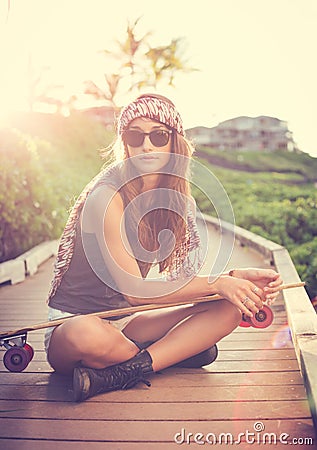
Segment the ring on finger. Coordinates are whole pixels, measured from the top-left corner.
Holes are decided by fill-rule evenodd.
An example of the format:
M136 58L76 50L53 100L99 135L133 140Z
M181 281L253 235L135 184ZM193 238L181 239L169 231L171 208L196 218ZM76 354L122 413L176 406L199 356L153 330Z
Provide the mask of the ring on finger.
M257 293L259 289L258 288L256 285L252 290L254 293Z
M250 302L250 298L249 297L245 297L244 302L243 300L242 305L245 305L249 300Z

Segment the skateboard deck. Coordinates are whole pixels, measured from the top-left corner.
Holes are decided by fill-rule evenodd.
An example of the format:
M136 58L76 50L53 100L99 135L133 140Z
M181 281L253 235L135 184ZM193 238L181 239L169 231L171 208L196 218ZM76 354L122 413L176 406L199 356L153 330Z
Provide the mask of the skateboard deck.
M7 369L12 372L21 372L28 366L34 355L34 350L27 342L27 333L30 332L60 325L64 323L68 320L79 315L70 315L70 316L54 320L26 326L22 328L0 332L0 346L6 349L3 359L4 364ZM96 316L103 319L109 319L123 315L134 314L134 313L173 307L204 303L211 301L223 299L220 295L213 295L196 298L189 301L176 302L165 304L149 304L99 312L87 314L89 316ZM240 326L244 327L267 328L273 321L274 316L270 307L264 305L262 309L251 318L243 314ZM304 286L304 282L295 283L280 285L279 291L286 289Z

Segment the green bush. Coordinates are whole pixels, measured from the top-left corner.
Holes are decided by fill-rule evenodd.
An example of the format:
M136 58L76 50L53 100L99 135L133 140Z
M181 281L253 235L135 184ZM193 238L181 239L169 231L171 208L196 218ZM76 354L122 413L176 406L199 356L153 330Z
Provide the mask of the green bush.
M9 126L0 129L0 181L2 188L0 195L0 262L13 258L37 244L45 240L58 238L62 231L70 209L76 197L85 185L100 169L102 163L99 153L99 149L108 145L113 137L112 133L106 131L103 126L80 114L75 114L67 118L57 115L35 114L20 115L13 118Z
M295 263L298 272L301 278L306 281L308 294L312 298L317 295L317 237L315 237L310 240L300 245L293 246L293 247L290 251L290 255Z
M39 146L45 148L49 152L50 148L48 143L35 140L15 129L1 129L0 134L1 145L0 152L0 175L2 189L0 193L0 262L15 257L20 253L43 240L55 237L60 229L58 225L58 199L51 192L50 182L41 164L39 157Z

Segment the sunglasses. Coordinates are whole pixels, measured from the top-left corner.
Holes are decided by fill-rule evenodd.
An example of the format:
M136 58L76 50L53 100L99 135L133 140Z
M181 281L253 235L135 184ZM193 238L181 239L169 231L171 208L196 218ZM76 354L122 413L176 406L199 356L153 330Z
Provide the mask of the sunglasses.
M122 137L125 143L131 147L140 147L144 142L145 136L149 136L150 142L156 147L161 147L166 146L169 141L171 133L172 135L172 130L165 130L157 129L159 130L154 130L148 133L142 131L134 130L128 130L124 131Z

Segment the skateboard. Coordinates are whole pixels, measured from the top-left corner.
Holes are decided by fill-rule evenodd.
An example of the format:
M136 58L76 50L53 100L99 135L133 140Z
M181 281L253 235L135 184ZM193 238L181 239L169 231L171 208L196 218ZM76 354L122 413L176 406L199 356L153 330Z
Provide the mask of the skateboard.
M0 347L4 347L6 351L3 358L3 362L6 368L11 372L21 372L26 368L33 358L34 352L32 346L27 343L27 336L28 332L44 329L50 327L54 327L62 324L71 318L79 315L70 315L68 317L41 323L10 331L0 332ZM145 311L202 303L222 299L224 298L216 294L197 298L190 301L169 303L167 304L150 304L94 313L88 315L96 316L103 319ZM260 311L252 317L242 314L242 319L240 323L240 327L266 328L272 324L274 316L272 309L265 304ZM304 282L299 283L287 284L280 286L279 290L282 290L296 287L305 286Z

